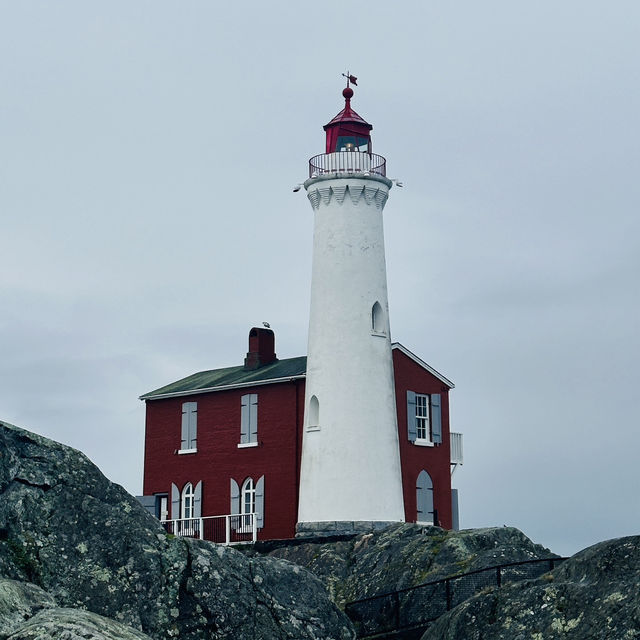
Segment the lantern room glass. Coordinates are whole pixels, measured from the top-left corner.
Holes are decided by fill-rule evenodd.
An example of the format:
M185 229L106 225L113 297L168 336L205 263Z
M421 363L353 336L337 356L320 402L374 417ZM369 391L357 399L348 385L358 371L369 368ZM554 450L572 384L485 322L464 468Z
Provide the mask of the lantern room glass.
M343 136L339 136L338 135L335 152L348 151L356 151L365 153L369 152L369 138L357 136Z

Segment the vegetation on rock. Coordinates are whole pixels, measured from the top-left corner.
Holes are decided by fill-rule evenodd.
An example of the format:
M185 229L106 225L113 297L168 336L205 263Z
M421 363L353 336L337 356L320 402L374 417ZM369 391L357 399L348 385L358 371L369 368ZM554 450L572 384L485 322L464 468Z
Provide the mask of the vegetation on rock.
M183 640L226 638L254 640L287 639L351 639L354 632L347 618L330 601L322 584L306 570L272 558L249 558L232 549L195 540L168 537L159 522L119 486L109 482L84 455L72 449L0 421L0 577L40 587L57 607L85 610L124 624L157 640L179 637ZM25 605L22 621L4 615L0 640L22 628L14 625L30 619L34 611ZM60 615L46 623L47 611L40 612L37 623L64 638ZM77 618L74 629L83 626Z

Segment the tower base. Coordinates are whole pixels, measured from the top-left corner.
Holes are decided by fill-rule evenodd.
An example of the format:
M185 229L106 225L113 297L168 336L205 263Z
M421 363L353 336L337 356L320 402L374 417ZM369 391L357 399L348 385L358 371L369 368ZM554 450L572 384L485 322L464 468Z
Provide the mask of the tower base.
M355 534L368 533L381 530L398 523L393 521L325 521L323 522L299 522L296 526L296 538L315 537L325 537L340 535L351 535Z

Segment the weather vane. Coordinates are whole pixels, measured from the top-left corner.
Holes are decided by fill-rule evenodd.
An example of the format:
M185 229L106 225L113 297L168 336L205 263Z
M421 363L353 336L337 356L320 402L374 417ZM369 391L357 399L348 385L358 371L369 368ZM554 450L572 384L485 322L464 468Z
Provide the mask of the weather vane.
M349 74L349 71L347 71L347 74L342 73L343 77L347 78L347 88L349 87L351 82L354 86L357 86L357 77L354 76Z

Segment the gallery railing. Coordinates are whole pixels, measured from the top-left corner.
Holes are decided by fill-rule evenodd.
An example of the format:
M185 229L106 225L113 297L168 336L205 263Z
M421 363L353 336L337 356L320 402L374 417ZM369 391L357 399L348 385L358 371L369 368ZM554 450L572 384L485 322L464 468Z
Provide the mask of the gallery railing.
M343 173L360 173L364 176L374 174L382 176L386 176L386 159L379 155L371 153L354 151L343 151L316 155L309 160L309 177L313 178L328 174Z

